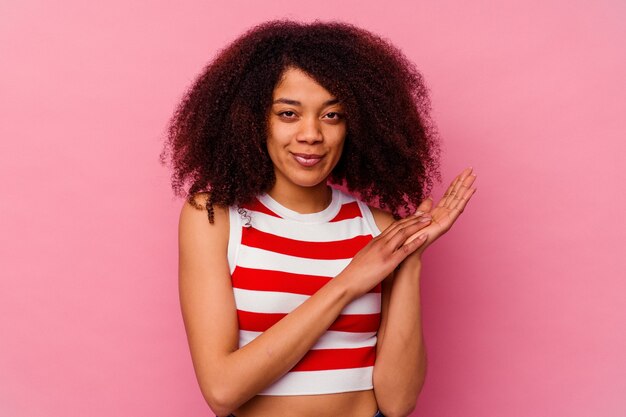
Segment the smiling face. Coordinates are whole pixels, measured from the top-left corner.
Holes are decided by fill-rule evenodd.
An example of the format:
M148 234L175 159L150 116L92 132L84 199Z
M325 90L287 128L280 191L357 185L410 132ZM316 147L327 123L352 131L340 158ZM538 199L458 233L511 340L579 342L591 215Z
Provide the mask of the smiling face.
M346 124L343 113L343 108L336 98L307 74L296 68L287 68L273 92L273 103L269 113L267 147L269 155L273 162L276 179L275 187L285 190L295 187L315 187L326 188L326 180L341 157L346 131Z

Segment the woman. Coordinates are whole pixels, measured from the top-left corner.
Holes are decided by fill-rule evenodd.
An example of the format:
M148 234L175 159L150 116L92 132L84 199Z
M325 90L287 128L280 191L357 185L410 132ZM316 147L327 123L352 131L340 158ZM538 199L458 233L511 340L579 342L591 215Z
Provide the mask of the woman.
M456 178L438 204L423 199L437 176L438 141L429 113L427 91L418 72L397 48L367 31L342 23L271 21L251 29L226 48L209 64L186 94L171 121L168 140L161 158L172 158L174 191L186 197L179 223L179 283L181 306L195 371L203 396L217 416L256 417L273 416L332 417L407 416L413 409L425 378L426 360L421 328L419 287L422 252L450 228L473 194L474 176L469 167Z

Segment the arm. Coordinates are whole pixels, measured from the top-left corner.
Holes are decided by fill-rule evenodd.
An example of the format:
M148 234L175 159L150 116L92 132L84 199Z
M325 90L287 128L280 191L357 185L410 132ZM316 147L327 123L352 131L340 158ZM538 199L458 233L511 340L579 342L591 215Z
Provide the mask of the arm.
M426 355L422 332L420 286L421 263L415 260L409 267L408 263L386 279L383 285L383 320L377 347L377 357L373 376L376 399L383 414L388 417L406 416L415 408L416 402L424 382L426 370Z
M426 356L422 333L420 292L419 288L421 265L419 259L409 263L405 261L399 269L382 282L382 315L380 328L378 333L377 354L373 377L375 394L380 409L386 417L407 416L414 408L425 377L426 367ZM393 220L389 214L380 210L372 209L375 220L381 230Z
M205 212L196 209L186 202L182 209L179 224L179 286L181 307L195 372L202 392L211 409L219 415L230 413L287 372L303 357L338 316L348 303L371 289L394 269L405 258L424 242L417 240L403 246L404 241L423 226L413 220L400 222L383 236L373 240L359 252L345 270L292 312L247 345L238 350L238 328L235 304L227 259L227 250L229 229L228 212L226 208L215 207L215 224L208 223Z
M420 277L422 264L421 255L426 247L448 230L456 219L475 190L470 188L475 177L469 175L470 171L466 170L456 178L436 208L432 209L432 200L426 200L417 208L432 218L432 223L419 233L428 233L428 241L402 262L398 269L383 282L383 291L382 316L377 347L377 357L373 375L376 398L382 412L389 417L406 416L413 411L424 382L426 371L426 353L423 338L421 318ZM391 221L389 214L378 210L373 210L375 221L383 227Z

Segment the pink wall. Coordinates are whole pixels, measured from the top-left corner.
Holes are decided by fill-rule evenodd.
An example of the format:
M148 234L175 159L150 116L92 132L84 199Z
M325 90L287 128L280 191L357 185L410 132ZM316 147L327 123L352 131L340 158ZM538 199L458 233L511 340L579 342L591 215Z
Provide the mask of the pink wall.
M14 417L39 416L178 416L211 415L200 396L191 365L178 306L176 226L181 203L170 195L167 172L157 163L164 126L184 89L215 51L254 23L277 17L348 20L390 38L419 64L431 89L436 117L445 140L443 167L445 180L470 163L478 174L478 191L459 224L428 252L423 282L424 323L429 359L427 380L414 415L440 417L626 416L626 345L624 175L626 88L626 4L622 1L472 1L402 2L398 1L288 2L204 2L95 2L30 0L0 4L0 258L0 415Z

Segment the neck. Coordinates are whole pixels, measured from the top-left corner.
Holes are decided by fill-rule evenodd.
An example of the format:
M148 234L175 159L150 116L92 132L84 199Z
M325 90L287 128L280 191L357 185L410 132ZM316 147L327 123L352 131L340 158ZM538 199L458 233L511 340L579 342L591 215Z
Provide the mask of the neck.
M321 212L329 206L332 199L332 191L325 181L313 187L300 187L293 184L276 184L268 191L268 195L283 206L300 214L305 214Z

